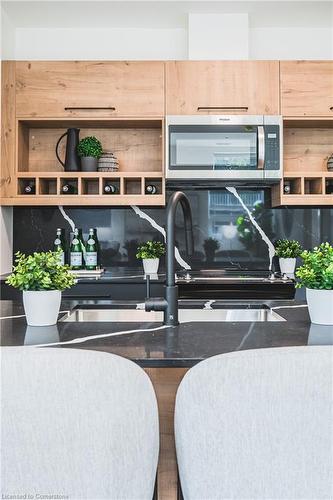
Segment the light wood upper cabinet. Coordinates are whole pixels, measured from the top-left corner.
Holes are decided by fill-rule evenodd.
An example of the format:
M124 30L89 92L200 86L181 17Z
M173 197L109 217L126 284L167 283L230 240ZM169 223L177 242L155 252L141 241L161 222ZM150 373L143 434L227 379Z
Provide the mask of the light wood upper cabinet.
M279 61L171 61L166 63L166 106L167 114L195 114L199 113L228 114L279 114Z
M282 114L286 116L333 116L333 61L281 61L280 66L281 92L281 104Z
M114 62L102 61L21 61L16 63L16 110L17 116L58 117L72 117L139 116L162 116L164 112L164 62L137 61L133 62L119 61Z

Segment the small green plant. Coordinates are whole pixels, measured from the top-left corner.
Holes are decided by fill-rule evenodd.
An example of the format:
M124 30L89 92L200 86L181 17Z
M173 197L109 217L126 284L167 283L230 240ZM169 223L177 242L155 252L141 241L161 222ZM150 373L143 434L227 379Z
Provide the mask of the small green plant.
M147 241L147 242L138 246L137 251L136 257L139 259L152 259L159 258L163 255L165 254L165 247L161 242L151 241Z
M302 248L299 242L295 240L288 240L286 239L282 240L283 239L276 241L275 247L276 251L276 255L281 258L295 258L301 255L302 251Z
M89 136L80 140L80 141L77 147L77 152L80 157L91 157L98 158L101 156L102 152L103 151L101 142L95 137L93 136Z
M213 252L217 251L220 247L220 244L218 240L214 238L210 237L206 239L205 238L203 245L205 252Z
M299 281L296 285L297 288L305 287L311 289L333 290L333 246L326 242L310 251L305 250L301 253L301 257L303 260L303 265L296 270L296 275Z
M7 278L6 283L20 290L27 291L57 290L61 291L74 285L75 281L74 277L69 271L69 266L60 264L59 260L60 249L58 252L35 252L31 255L27 256L21 252L17 252L12 274Z

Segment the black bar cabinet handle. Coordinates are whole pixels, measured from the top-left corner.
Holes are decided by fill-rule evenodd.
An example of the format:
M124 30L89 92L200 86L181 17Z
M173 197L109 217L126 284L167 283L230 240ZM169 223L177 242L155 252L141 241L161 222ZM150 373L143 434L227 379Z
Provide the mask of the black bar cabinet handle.
M204 107L201 106L197 107L198 112L199 111L206 110L241 110L248 111L248 107L246 106L202 106Z
M332 110L333 112L333 106L332 106L329 108L331 112Z
M105 110L114 111L117 109L114 107L88 107L80 106L78 107L65 107L64 110L101 110Z

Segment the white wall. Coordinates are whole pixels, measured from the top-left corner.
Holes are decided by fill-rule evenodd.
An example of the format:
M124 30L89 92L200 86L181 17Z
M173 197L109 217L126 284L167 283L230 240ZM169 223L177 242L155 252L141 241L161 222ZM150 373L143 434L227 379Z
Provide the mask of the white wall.
M249 43L250 49L249 59L278 59L282 60L295 59L301 59L328 60L333 58L333 44L332 29L328 28L316 28L308 27L304 28L296 27L283 27L271 28L255 28L251 30L249 34L250 39Z
M215 58L220 54L238 53L236 49L242 45L241 57L245 57L243 48L247 44L246 57L253 59L333 59L333 2L325 1L214 1L137 1L74 1L59 2L46 0L39 2L2 1L2 9L4 13L2 30L4 59L159 59ZM230 42L226 44L222 27L220 41L218 34L218 23L213 21L219 17L229 16L248 19L247 25L241 31L241 39L246 34L246 43L234 37L232 32ZM191 34L191 16L202 29ZM207 24L210 15L212 19L210 28ZM235 31L241 26L236 24Z
M145 29L135 28L131 29L81 28L16 28L14 37L12 32L3 47L3 58L21 60L27 59L32 60L85 60L89 59L100 60L106 59L117 60L196 59L318 59L324 60L333 58L333 48L332 29L328 28L272 27L262 28L248 28L246 44L238 38L237 46L230 41L226 44L221 33L220 46L211 51L207 49L216 40L205 36L203 29L200 35L202 39L185 29ZM209 32L210 28L206 25L205 30Z
M188 26L188 58L194 60L201 60L205 59L216 60L240 60L249 58L249 19L248 14L241 13L237 14L191 14L190 12Z
M110 29L104 28L44 28L17 28L16 33L15 59L24 59L37 60L41 59L56 60L85 60L89 59L98 60L107 59L111 60L136 59L152 60L161 59L185 59L187 55L187 33L185 29L166 29L114 28Z
M5 11L1 10L1 49L2 59L15 59L15 29L14 25L10 21L9 17Z

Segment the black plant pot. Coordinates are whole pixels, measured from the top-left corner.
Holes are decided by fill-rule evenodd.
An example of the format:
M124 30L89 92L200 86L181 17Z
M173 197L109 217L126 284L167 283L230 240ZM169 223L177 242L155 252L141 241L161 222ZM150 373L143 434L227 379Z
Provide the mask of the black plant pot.
M94 157L82 157L81 160L81 170L85 172L92 172L97 171L98 161L98 159Z

